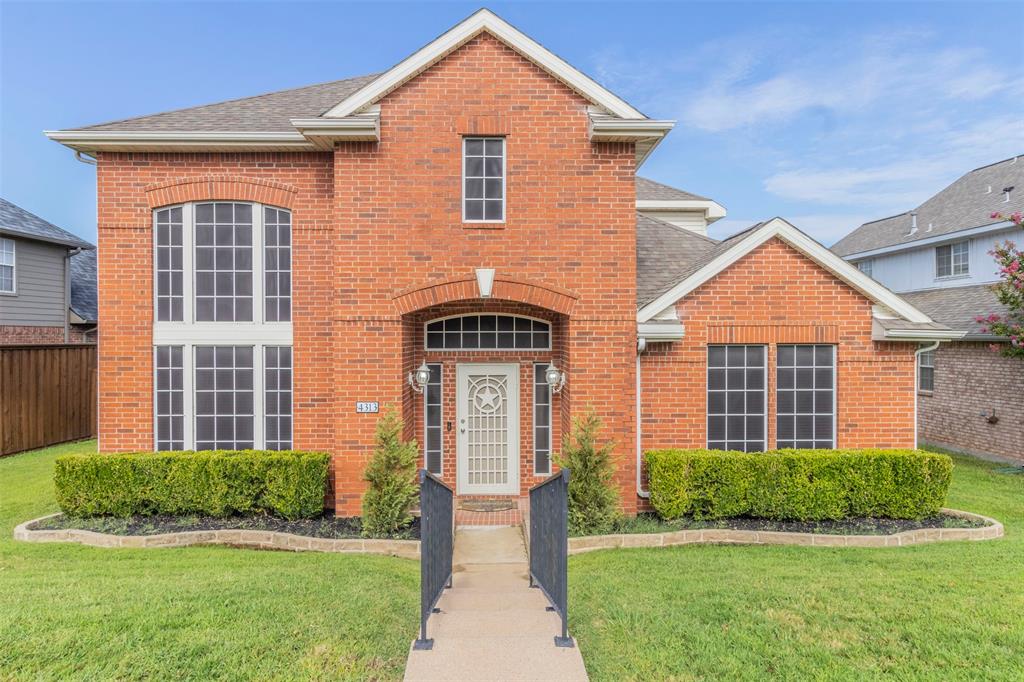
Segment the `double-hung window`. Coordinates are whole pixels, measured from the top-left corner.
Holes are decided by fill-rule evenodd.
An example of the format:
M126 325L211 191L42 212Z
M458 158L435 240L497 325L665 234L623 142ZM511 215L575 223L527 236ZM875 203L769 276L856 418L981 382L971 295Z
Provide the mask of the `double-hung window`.
M712 449L754 452L765 450L766 441L766 347L762 345L720 345L708 347L707 385L707 445Z
M936 278L969 275L969 240L936 247L935 253L936 265Z
M16 289L15 280L15 243L12 239L0 238L0 293L15 293Z
M776 408L777 425L776 440L778 448L833 448L835 444L835 345L779 345L777 349Z
M935 351L927 351L919 354L918 367L918 390L924 392L930 392L934 391L935 372Z
M869 277L873 277L873 259L868 259L858 261L856 264L857 268L863 273Z
M293 423L291 293L292 215L285 209L246 202L214 201L190 203L154 210L154 442L158 450L263 448L280 450L292 448Z
M468 137L463 139L463 221L468 222L502 222L505 218L505 139L495 137Z

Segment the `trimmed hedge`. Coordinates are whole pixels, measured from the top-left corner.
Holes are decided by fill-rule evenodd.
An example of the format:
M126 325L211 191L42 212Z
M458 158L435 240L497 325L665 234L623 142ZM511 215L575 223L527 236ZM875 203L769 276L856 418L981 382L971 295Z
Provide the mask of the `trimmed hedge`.
M68 516L123 516L160 514L177 515L195 514L221 517L237 514L269 513L288 519L319 516L323 511L329 459L329 454L297 451L189 451L177 452L70 455L56 459L55 482L57 502Z
M700 520L743 516L780 520L833 520L869 517L916 519L936 514L944 503L951 479L953 461L948 456L924 451L863 449L859 450L779 450L762 453L698 450L663 450L646 452L646 459L652 505L662 518L671 519L686 515Z

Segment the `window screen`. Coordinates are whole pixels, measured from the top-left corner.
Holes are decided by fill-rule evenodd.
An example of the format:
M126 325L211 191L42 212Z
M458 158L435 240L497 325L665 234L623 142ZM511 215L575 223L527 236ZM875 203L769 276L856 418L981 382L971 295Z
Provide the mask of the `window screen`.
M464 221L502 221L504 217L504 138L464 138Z
M0 239L0 292L11 293L15 292L15 244L13 240L9 239Z
M176 207L156 211L155 259L156 263L156 320L161 321L183 321L183 272L182 207Z
M288 450L292 448L292 348L288 346L265 346L264 351L264 412L265 446L266 450Z
M834 408L835 374L835 347L830 345L779 345L778 350L777 375L777 428L776 439L778 448L833 448L835 441L835 412Z
M443 439L442 388L442 364L427 364L430 374L430 378L424 392L425 456L425 466L429 472L439 476L442 472Z
M755 452L765 450L765 402L766 347L758 345L708 346L708 448Z
M287 210L264 207L264 223L265 243L264 248L265 322L286 322L291 320L291 215Z
M250 449L254 447L253 347L249 346L196 346L195 354L195 449Z
M184 449L184 429L183 350L182 346L157 346L155 350L155 387L156 449L160 451Z
M969 241L936 247L936 277L945 277L969 274Z
M195 204L195 317L197 321L253 321L252 273L252 204L220 202Z
M934 364L935 356L934 351L927 351L919 355L919 373L918 377L919 385L918 387L920 391L934 391L935 366Z
M550 350L550 325L545 322L528 318L505 315L470 315L433 321L426 325L426 349L431 350L484 350L488 349L509 350L519 349L526 350Z
M534 364L534 473L538 475L551 474L551 423L552 419L551 390L545 378L545 374L549 364Z

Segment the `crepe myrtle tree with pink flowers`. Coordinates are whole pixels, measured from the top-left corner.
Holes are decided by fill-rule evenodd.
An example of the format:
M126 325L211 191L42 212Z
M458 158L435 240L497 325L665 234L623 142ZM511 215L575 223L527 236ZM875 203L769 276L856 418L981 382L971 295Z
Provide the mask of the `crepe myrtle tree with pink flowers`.
M1004 241L989 252L995 259L999 266L1000 282L993 287L998 300L1007 308L1008 312L1002 315L993 313L976 317L977 322L982 324L982 333L988 333L1009 339L1009 344L993 344L989 347L1007 357L1016 357L1024 359L1024 253L1012 241ZM1005 215L997 212L990 215L993 219L1009 221L1024 230L1024 216L1021 212Z

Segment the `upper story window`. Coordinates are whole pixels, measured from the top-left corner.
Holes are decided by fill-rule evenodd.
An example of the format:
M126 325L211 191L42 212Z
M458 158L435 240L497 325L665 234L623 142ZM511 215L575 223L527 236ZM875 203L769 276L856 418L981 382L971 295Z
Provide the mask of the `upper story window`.
M510 315L479 315L471 314L432 321L426 324L425 346L428 350L551 350L550 325L546 322L530 318Z
M857 262L856 265L859 270L866 275L873 278L873 259L866 259Z
M238 202L202 202L160 209L154 212L155 318L157 322L289 322L291 318L291 216L288 210L255 204Z
M0 293L14 293L16 289L15 286L15 242L11 239L4 238L0 240Z
M466 137L463 141L463 221L468 222L503 222L505 215L505 204L504 200L505 188L505 139L499 138Z
M969 241L963 241L936 247L935 253L936 263L936 277L947 277L969 275Z

